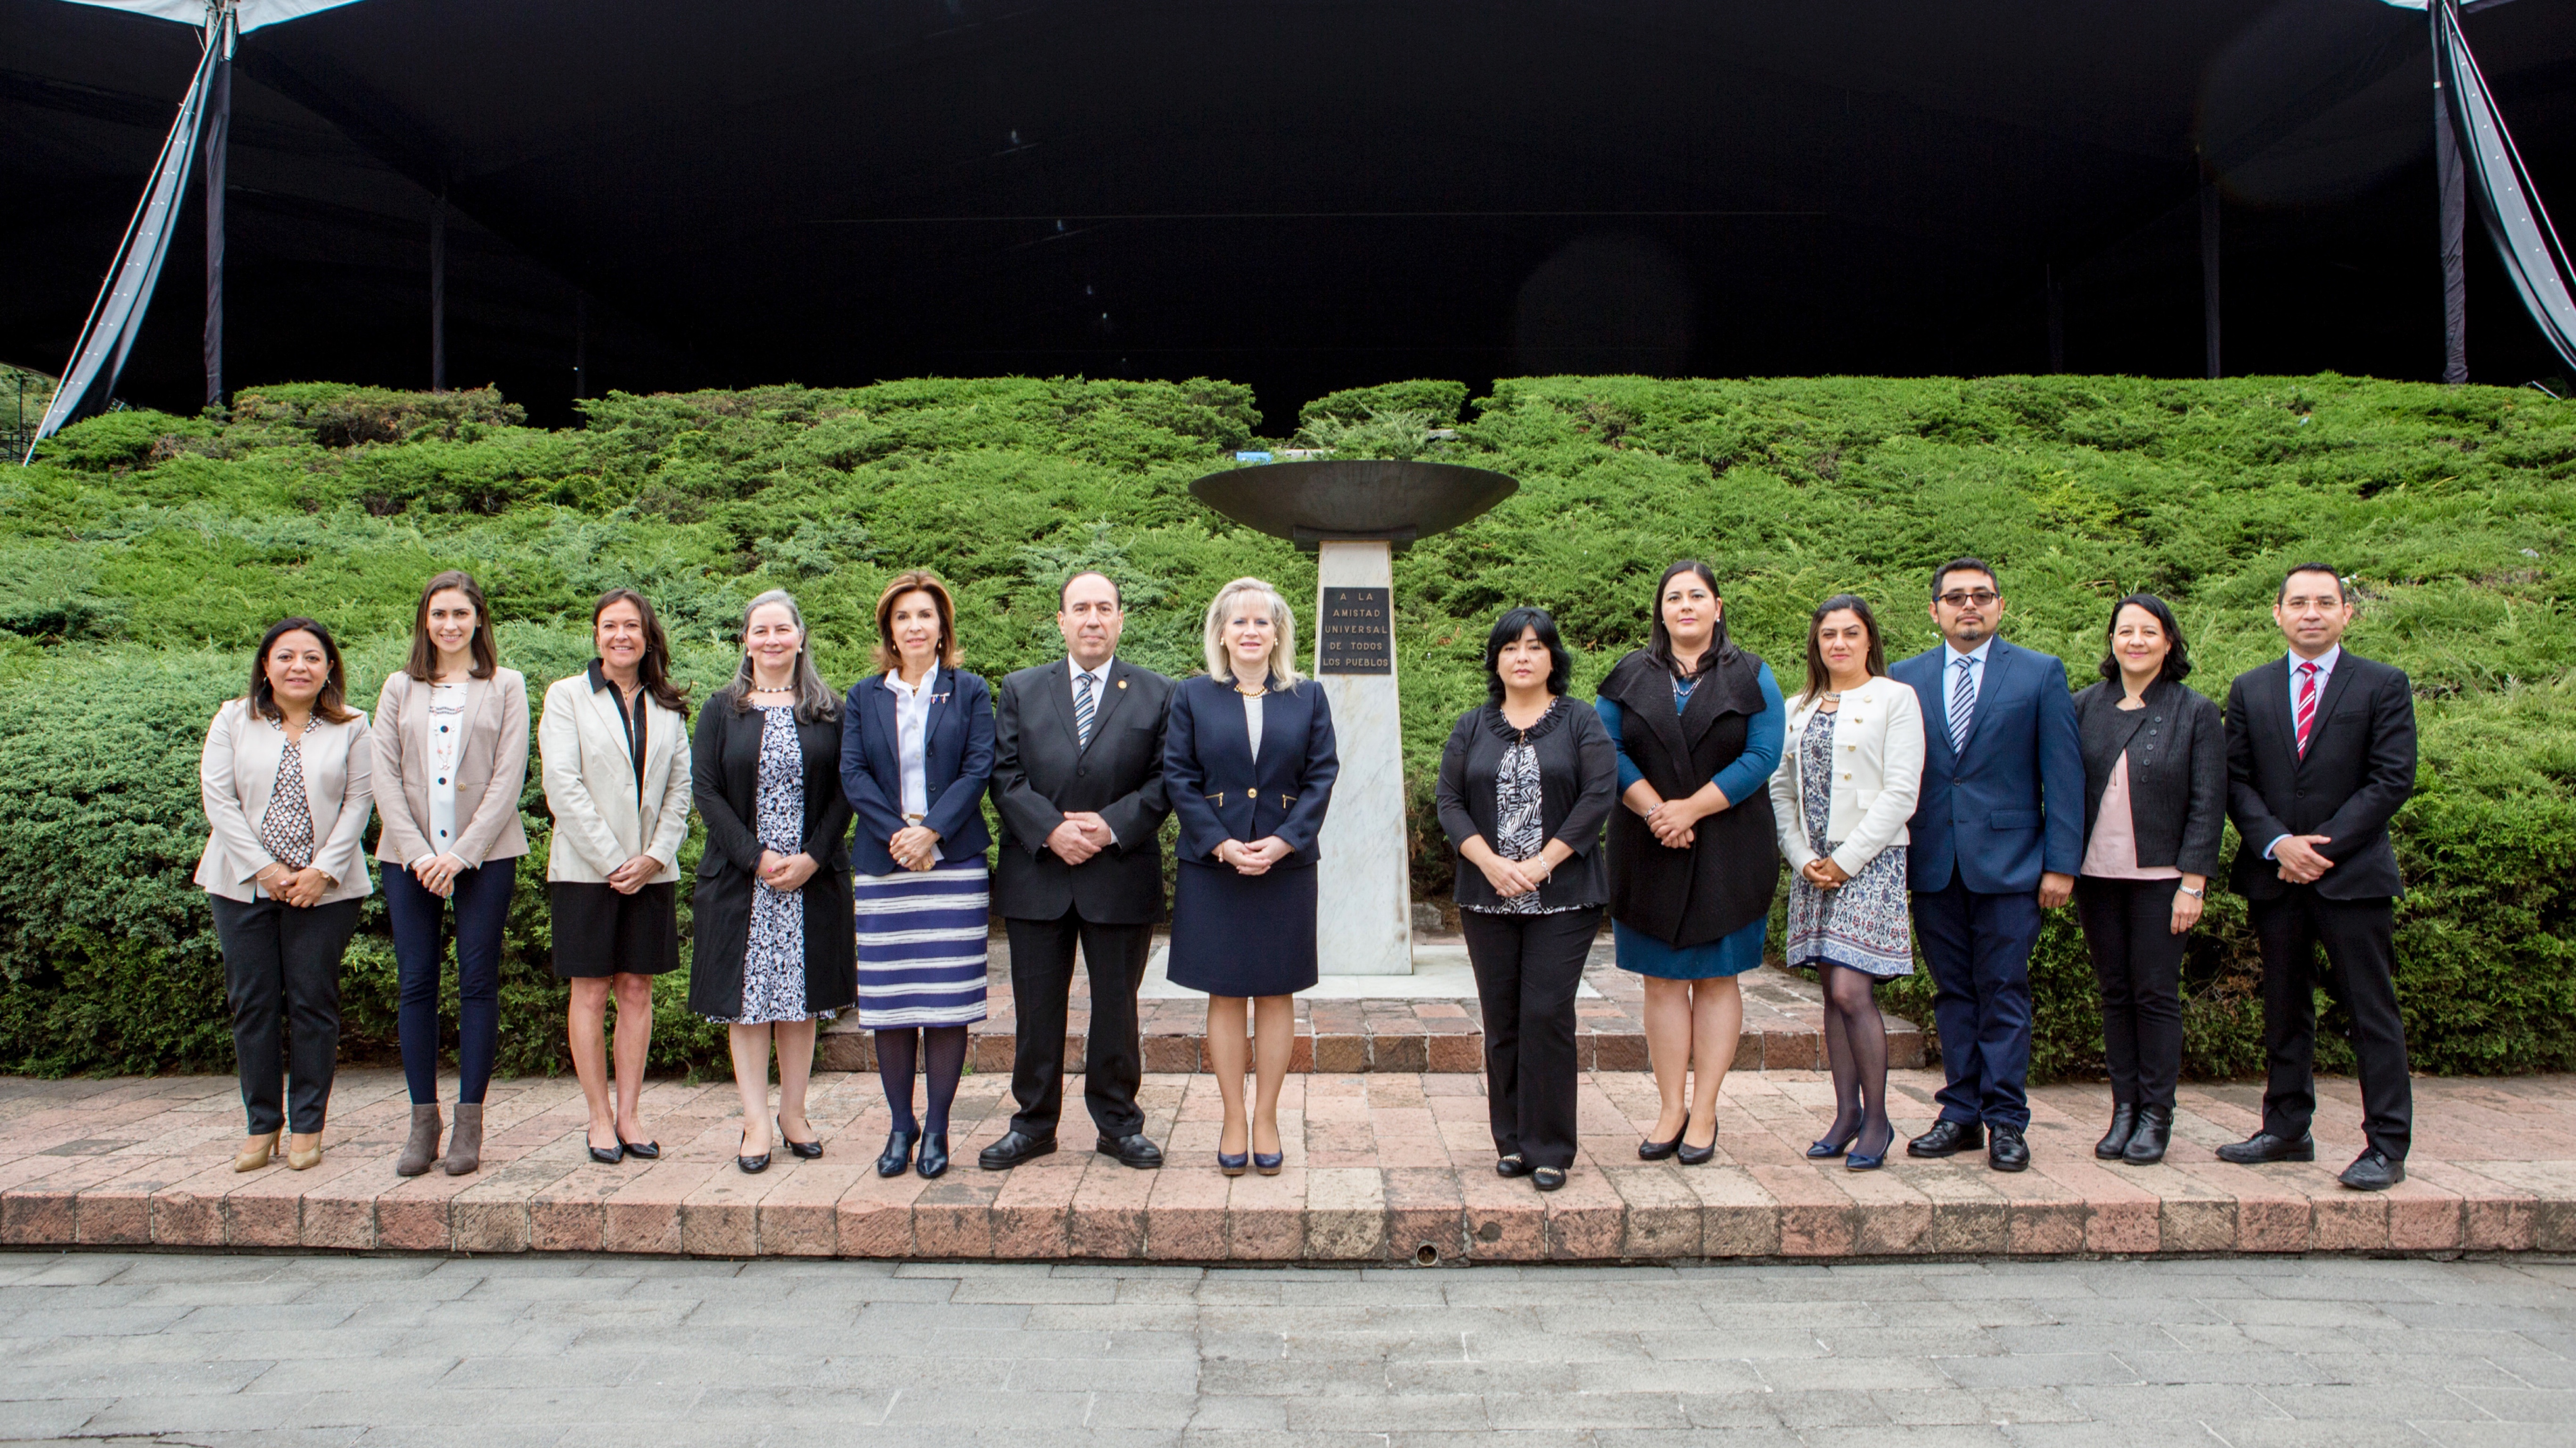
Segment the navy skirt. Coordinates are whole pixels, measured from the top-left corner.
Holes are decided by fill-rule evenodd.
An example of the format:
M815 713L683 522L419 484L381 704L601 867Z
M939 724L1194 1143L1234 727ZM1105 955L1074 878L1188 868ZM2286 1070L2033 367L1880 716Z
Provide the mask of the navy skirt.
M1229 866L1184 861L1178 865L1167 973L1173 983L1213 995L1248 997L1291 995L1317 984L1317 870L1313 865L1274 869L1260 876L1243 876Z

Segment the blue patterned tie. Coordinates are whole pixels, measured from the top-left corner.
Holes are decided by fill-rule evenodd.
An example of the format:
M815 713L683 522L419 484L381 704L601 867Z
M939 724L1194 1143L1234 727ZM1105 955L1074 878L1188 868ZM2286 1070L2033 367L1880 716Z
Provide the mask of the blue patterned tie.
M1085 672L1076 675L1075 721L1079 746L1086 747L1093 728L1095 708L1092 676Z
M1968 736L1975 700L1973 667L1976 661L1972 658L1961 658L1957 664L1957 678L1949 703L1949 726L1954 754L1963 752L1965 740Z

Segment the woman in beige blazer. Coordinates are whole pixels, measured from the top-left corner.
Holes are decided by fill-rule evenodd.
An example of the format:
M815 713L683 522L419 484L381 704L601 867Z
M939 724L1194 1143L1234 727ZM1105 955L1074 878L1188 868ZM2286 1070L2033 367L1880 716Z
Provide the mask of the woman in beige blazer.
M585 673L555 682L547 692L538 731L543 784L553 821L548 866L555 974L571 982L567 1041L590 1110L589 1147L593 1160L612 1165L627 1156L653 1160L660 1150L641 1124L639 1100L651 1029L652 978L679 965L676 928L677 855L686 834L692 799L691 754L684 695L668 681L670 647L648 601L631 589L614 589L600 597L592 612L596 656ZM605 1036L605 1013L611 994L618 1000L613 1098Z
M459 1099L443 1170L457 1176L478 1168L483 1105L497 1052L499 972L504 930L515 890L517 860L529 852L519 813L529 745L529 717L523 676L497 665L484 594L470 574L450 570L434 576L422 590L409 659L382 686L373 737L373 790L382 824L378 846L397 965L400 1047L412 1108L410 1135L395 1167L399 1176L421 1175L437 1160L442 1126L437 1097L440 1025L438 1011L447 906L453 905L459 993Z
M211 832L194 879L207 892L223 954L248 1136L233 1165L243 1172L268 1166L282 1127L293 1127L286 1163L297 1171L319 1164L340 1028L338 968L370 886L362 840L372 806L367 718L346 706L343 660L324 625L296 616L270 627L260 644L246 696L223 704L209 729L201 762L202 803Z
M1885 1103L1887 1061L1884 1028L1872 991L1879 980L1912 972L1906 854L1926 751L1920 705L1913 690L1888 678L1878 626L1865 600L1845 593L1825 600L1811 616L1806 687L1792 699L1781 758L1770 784L1779 846L1793 869L1785 961L1817 970L1825 997L1824 1037L1836 1090L1837 1115L1827 1134L1808 1149L1811 1159L1848 1155L1847 1168L1866 1171L1881 1166L1893 1134Z

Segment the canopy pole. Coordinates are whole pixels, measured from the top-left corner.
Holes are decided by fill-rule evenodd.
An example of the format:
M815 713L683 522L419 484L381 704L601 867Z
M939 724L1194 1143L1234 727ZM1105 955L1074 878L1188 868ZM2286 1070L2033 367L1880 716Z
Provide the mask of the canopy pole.
M2441 16L2438 6L2427 5L2428 20L2433 28L2436 60L2433 82L2434 123L2440 257L2442 266L2445 357L2442 381L2455 386L2469 381L2465 355L2465 192L2463 163L2441 75Z
M205 268L206 295L203 343L206 406L220 406L224 397L224 273L226 258L226 170L230 108L232 54L238 32L233 0L221 0L210 15L208 43L214 55L208 91L202 148L206 221Z
M2204 320L2205 377L2215 380L2221 376L2220 236L2220 204L2218 190L2204 163L2198 196L2199 228Z
M430 221L430 334L431 390L438 393L447 390L445 315L446 227L447 198L443 191L433 202Z

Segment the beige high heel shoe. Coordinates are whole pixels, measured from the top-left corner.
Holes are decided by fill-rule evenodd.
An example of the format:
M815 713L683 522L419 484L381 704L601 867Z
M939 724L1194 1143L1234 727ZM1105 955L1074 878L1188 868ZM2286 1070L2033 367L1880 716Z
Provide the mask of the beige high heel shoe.
M319 1164L323 1159L320 1133L315 1133L310 1138L311 1145L305 1146L294 1144L302 1138L300 1134L289 1138L289 1148L286 1155L286 1163L290 1170L300 1171L309 1169Z
M273 1131L252 1139L235 1157L233 1167L236 1172L248 1172L262 1169L270 1164L280 1133Z

